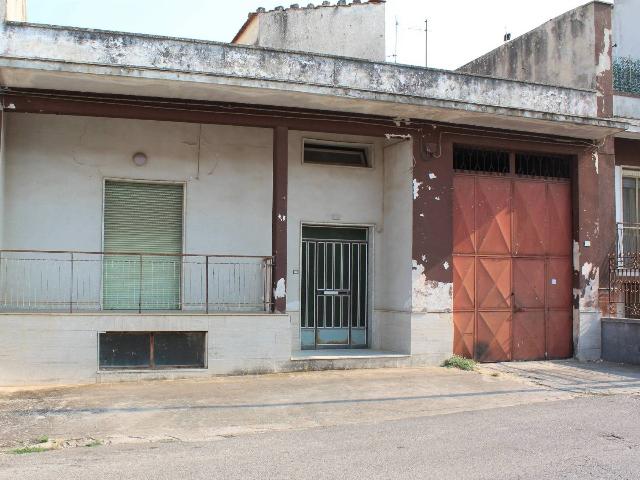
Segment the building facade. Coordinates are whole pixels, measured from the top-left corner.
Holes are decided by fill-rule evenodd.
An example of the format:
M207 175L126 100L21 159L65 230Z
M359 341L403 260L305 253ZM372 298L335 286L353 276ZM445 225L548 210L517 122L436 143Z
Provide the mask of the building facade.
M331 367L438 364L455 351L485 361L563 358L589 351L590 331L598 322L598 272L613 234L613 156L602 149L603 140L628 128L627 122L604 117L598 91L395 65L318 50L313 45L297 53L294 46L227 44L33 24L7 17L2 3L0 50L2 97L0 300L0 385L84 382L285 371ZM278 10L276 15L352 15L360 8L378 12L383 3L336 5Z
M607 175L610 190L607 199L608 219L599 226L606 229L611 237L604 246L611 257L598 268L600 295L599 310L604 323L591 331L593 350L586 358L598 359L601 355L608 360L640 363L637 346L640 339L640 330L636 320L627 317L638 317L640 301L635 293L638 282L637 261L639 226L637 185L640 163L640 45L636 26L640 13L640 5L634 0L616 0L615 4L597 1L588 3L548 22L528 33L511 41L460 69L464 72L574 87L595 89L598 93L598 113L600 117L624 121L627 125L626 130L611 136L603 142L599 152L599 160L603 154L616 158L613 169L599 170L599 175ZM594 275L592 266L584 269L585 274Z

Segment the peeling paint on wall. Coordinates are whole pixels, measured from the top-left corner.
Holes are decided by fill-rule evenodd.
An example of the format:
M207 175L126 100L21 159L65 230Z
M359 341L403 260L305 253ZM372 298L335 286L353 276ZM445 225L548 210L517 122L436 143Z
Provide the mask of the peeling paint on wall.
M588 262L586 262L582 267L581 272L583 276L586 280L589 280L589 277L591 272L593 268L593 264Z
M611 41L611 36L612 32L611 29L604 29L604 34L603 49L599 52L597 68L596 73L599 76L608 73L612 67L612 63L610 55Z
M413 181L413 197L415 201L419 196L419 189L422 184L422 182L420 182L415 179Z
M453 284L428 280L426 278L424 266L413 260L412 279L412 310L422 312L452 312Z
M598 307L599 281L599 267L587 262L582 266L581 273L585 280L585 287L580 291L579 306L580 310L591 310Z
M275 299L279 299L286 298L286 282L284 278L280 278L276 284L276 288L274 294Z
M593 159L596 172L596 174L599 174L599 155L597 150L594 150L593 154L592 155L592 159Z

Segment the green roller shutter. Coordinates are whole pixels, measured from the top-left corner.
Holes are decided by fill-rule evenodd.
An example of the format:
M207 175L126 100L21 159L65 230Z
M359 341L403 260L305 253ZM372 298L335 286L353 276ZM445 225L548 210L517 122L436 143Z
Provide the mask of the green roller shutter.
M114 181L106 181L104 199L104 237L103 302L106 310L180 310L180 291L183 220L183 185L157 184ZM175 256L156 256L151 254L178 254ZM118 253L132 253L138 255L108 255Z

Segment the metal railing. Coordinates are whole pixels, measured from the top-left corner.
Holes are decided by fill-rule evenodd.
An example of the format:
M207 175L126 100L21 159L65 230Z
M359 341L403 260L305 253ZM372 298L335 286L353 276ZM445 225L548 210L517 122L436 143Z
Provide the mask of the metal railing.
M270 312L272 303L271 284L273 257L235 256L187 254L157 254L133 252L117 253L66 251L0 250L0 312L97 312L102 311L149 312L177 311L206 313L215 312Z
M615 252L610 255L609 260L609 313L614 316L632 318L640 317L640 224L632 223L617 223Z
M625 253L611 254L609 260L609 313L617 317L636 318L640 317L640 253L636 251L632 253Z
M616 245L615 254L621 257L628 254L634 254L640 252L640 224L636 223L618 223L616 233Z

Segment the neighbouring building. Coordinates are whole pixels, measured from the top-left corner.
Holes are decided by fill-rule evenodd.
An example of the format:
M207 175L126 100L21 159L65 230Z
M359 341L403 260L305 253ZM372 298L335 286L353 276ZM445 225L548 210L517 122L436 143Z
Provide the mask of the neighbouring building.
M615 234L613 211L614 156L606 139L630 128L627 119L611 119L601 90L607 81L596 66L595 86L562 86L384 63L384 2L307 6L256 12L230 44L35 24L7 15L5 0L0 1L1 156L0 165L0 385L85 382L363 366L439 364L455 351L485 361L587 357L594 354L590 332L599 325L599 272ZM373 26L362 33L334 32L330 43L322 40L335 24L349 30L364 21Z
M349 4L344 0L340 0L335 5L328 1L323 1L320 5L305 8L295 4L289 8L279 7L270 11L260 8L257 12L249 14L248 18L233 40L234 44L249 45L274 49L290 50L358 58L378 62L386 62L385 25L385 1L354 2Z
M575 319L576 337L585 339L588 359L598 359L602 356L609 360L640 363L640 323L632 317L640 317L640 273L638 269L638 251L640 232L639 184L640 180L640 31L637 27L640 19L640 3L636 0L616 0L615 4L595 1L570 11L460 68L461 72L595 90L598 97L598 116L625 122L628 128L604 140L595 159L599 176L607 179L601 182L607 190L601 193L601 217L598 224L601 233L609 237L601 246L611 257L602 256L599 264L587 259L581 260L578 271L592 286L592 301L579 304L580 312L588 312L599 321L585 325ZM584 250L585 245L577 245L577 249ZM615 156L615 166L609 159ZM600 292L596 303L598 287Z

